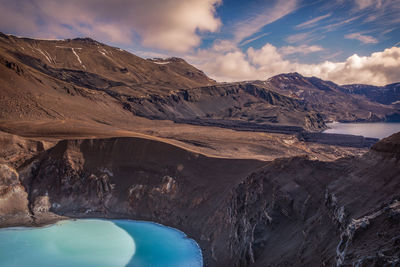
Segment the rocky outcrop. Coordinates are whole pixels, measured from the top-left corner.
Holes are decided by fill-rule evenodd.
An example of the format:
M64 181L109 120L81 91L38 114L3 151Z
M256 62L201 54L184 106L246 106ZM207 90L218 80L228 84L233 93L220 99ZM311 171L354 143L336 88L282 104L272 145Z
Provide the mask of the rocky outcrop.
M8 217L19 216L26 216L29 214L27 194L25 187L23 187L19 178L19 175L17 171L11 167L5 164L0 164L0 214L2 219L4 220Z

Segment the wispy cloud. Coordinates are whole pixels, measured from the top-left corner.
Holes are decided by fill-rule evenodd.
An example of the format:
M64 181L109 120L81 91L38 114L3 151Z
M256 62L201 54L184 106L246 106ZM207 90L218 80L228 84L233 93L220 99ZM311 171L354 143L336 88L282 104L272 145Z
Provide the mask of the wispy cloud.
M286 42L291 44L298 43L311 43L324 39L326 36L322 34L317 31L313 30L313 31L302 33L294 34L290 35L287 37L285 39Z
M373 37L368 35L364 35L360 33L353 33L343 36L347 39L351 39L358 40L363 43L366 44L373 44L378 43L378 41L377 39Z
M326 60L332 60L332 59L334 60L339 56L343 54L343 52L342 51L338 51L338 52L331 54L325 55L322 57L321 58L321 59Z
M323 15L307 21L300 24L295 27L299 29L306 28L307 28L315 26L317 23L318 22L331 16L331 13L325 15Z
M315 45L307 46L309 45L301 45L299 46L286 46L279 48L279 52L283 55L298 54L308 54L318 52L324 50L323 47Z
M259 39L268 35L270 34L268 33L265 33L261 34L253 38L246 40L242 41L239 45L239 46L243 46Z
M310 37L311 33L309 32L305 33L300 33L291 35L286 38L286 41L289 43L295 43L303 41Z
M234 27L234 31L233 33L235 42L238 43L258 32L265 26L274 22L291 13L297 8L298 0L277 0L272 7L269 5L258 12L252 15L247 19L241 21L237 23Z
M321 29L327 31L331 31L336 29L341 26L348 24L360 18L362 16L356 16L339 22L329 24L320 28Z

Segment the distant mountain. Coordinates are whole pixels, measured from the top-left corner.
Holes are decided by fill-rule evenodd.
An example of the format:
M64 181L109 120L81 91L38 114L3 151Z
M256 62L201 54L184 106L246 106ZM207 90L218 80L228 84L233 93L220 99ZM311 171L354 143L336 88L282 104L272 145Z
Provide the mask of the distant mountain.
M257 82L262 83L269 88L281 94L305 101L311 105L313 109L321 113L326 121L373 121L392 120L398 118L394 115L399 113L400 109L386 105L392 103L384 103L371 96L369 97L360 93L355 93L347 88L357 87L357 85L341 86L329 81L325 81L315 77L305 77L297 73L289 73L287 74L282 74L269 78L266 82Z
M360 84L344 85L340 88L344 93L351 94L362 95L366 96L369 100L389 105L392 104L400 104L400 83L396 83L383 86L376 86Z

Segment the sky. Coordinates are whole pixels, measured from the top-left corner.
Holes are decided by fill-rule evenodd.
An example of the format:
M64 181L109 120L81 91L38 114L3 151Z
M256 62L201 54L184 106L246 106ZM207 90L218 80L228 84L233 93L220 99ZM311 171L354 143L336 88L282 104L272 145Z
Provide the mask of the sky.
M81 37L90 37L104 43L124 49L145 58L177 56L183 58L218 81L265 80L274 75L290 72L298 72L306 76L315 76L341 84L360 83L383 85L400 81L400 0L111 0L0 0L0 32L34 38L59 39Z

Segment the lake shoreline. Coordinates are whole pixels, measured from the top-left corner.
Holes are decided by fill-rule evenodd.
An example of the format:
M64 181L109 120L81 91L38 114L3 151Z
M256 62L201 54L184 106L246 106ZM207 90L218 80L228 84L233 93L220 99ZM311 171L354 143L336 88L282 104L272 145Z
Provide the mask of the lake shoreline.
M340 134L355 135L362 136L366 138L375 138L382 139L387 137L395 133L400 131L400 122L333 122L325 124L329 127L320 133L327 134Z
M83 242L83 244L93 242L91 236L96 239L103 239L110 235L114 238L118 237L114 242L126 241L126 238L120 239L122 231L131 238L133 246L130 251L133 251L126 266L140 266L150 264L157 264L165 261L169 264L180 264L187 262L195 265L192 266L203 266L203 254L202 249L199 244L195 239L191 238L184 232L178 229L155 222L127 219L115 219L90 217L82 218L58 218L59 220L51 220L51 214L46 220L43 216L41 223L28 223L24 221L20 224L0 229L0 235L5 238L0 244L6 251L16 245L21 249L25 250L38 242L43 242L43 248L38 248L38 252L30 252L27 259L21 259L16 266L23 266L22 263L26 261L30 261L30 257L40 263L46 264L54 260L52 257L60 257L71 264L75 262L80 266L86 266L88 263L99 260L94 252L96 245L92 250L91 254L82 254L81 250L75 248L74 242ZM84 230L84 234L78 234L78 239L69 239L69 234L75 233L79 233ZM107 247L108 242L93 243L99 245L102 250ZM107 253L108 261L119 262L114 260L111 252ZM96 232L99 226L105 229L100 235ZM11 258L6 256L0 262L6 263ZM137 250L136 243L139 242L141 250ZM55 246L60 248L55 252L52 248ZM36 258L37 253L42 255L41 259ZM68 247L73 248L77 253L70 251ZM119 236L113 229L119 229ZM11 242L3 242L9 238L11 238ZM80 236L86 236L90 237L82 239ZM23 244L20 244L22 238L25 240ZM71 241L64 243L65 238ZM179 253L172 258L173 253ZM112 229L108 225L113 224ZM7 253L3 255L13 255ZM125 243L119 243L120 246Z

